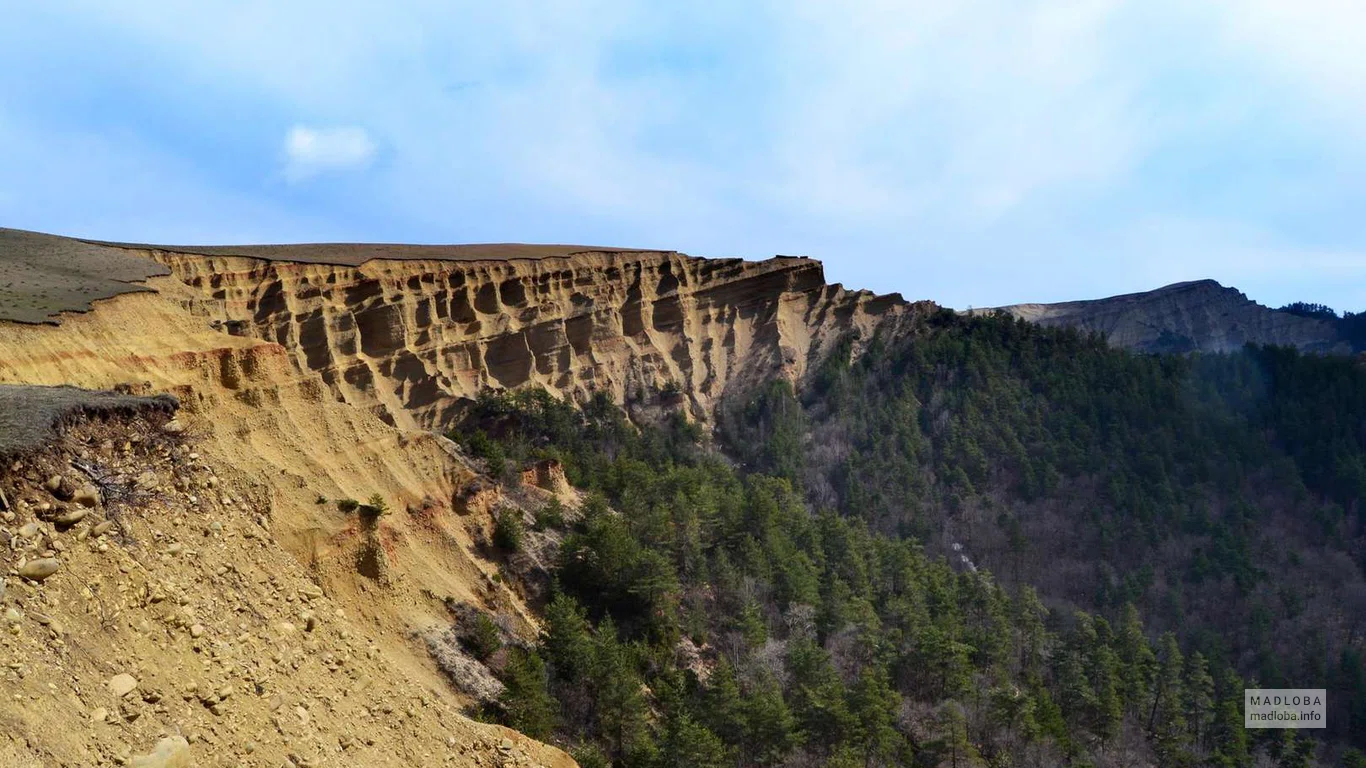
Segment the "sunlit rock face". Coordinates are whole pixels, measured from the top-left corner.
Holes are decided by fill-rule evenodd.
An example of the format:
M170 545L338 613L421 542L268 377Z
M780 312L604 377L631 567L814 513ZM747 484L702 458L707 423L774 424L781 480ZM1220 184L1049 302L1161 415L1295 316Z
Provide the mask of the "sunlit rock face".
M150 250L147 255L170 268L173 278L189 288L190 311L228 333L278 343L303 371L316 372L337 399L370 409L390 423L431 428L447 423L460 404L484 389L535 385L580 402L602 391L618 403L637 404L674 392L692 418L707 420L723 396L779 376L797 380L841 340L852 334L865 338L916 313L900 296L878 296L826 284L821 263L805 258L776 258L761 262L704 259L660 251L585 251L557 257L493 260L375 259L354 266Z

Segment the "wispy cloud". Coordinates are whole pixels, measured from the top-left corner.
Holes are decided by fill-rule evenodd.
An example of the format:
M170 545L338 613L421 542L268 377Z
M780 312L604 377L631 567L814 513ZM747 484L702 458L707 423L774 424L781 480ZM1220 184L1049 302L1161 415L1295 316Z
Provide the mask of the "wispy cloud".
M300 182L326 172L360 169L370 165L376 153L376 145L365 129L352 126L316 128L296 124L287 133L283 146L285 158L284 175L290 182Z

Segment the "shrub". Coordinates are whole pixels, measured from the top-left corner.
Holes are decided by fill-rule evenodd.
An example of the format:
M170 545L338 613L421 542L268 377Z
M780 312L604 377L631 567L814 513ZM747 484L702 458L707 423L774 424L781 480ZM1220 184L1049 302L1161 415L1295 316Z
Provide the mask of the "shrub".
M551 528L562 528L565 523L565 509L558 498L552 498L549 502L536 511L534 518L533 528L538 531L542 531Z
M502 472L507 459L506 452L501 444L491 438L482 430L476 430L463 441L464 447L472 456L485 462L488 474L497 475Z
M492 538L495 546L507 552L515 552L520 550L524 533L523 524L520 512L509 510L499 511L495 518Z
M379 494L373 494L367 501L367 503L357 507L357 511L364 517L373 519L381 516L388 512L388 505Z
M474 619L461 639L463 643L473 656L481 661L486 661L502 647L501 633L498 627L486 614L480 613Z
M582 744L572 750L572 758L583 768L610 768L611 764L609 760L598 747L592 744Z
M356 511L360 507L360 502L354 499L347 498L338 500L336 503L339 510L344 513L351 513Z

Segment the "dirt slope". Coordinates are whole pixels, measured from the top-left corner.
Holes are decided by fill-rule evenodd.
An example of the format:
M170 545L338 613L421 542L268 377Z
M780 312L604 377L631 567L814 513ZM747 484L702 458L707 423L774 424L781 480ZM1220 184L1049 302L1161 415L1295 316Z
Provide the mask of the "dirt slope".
M282 346L212 330L206 319L188 313L189 302L172 298L179 283L160 277L162 292L129 294L99 303L92 313L65 317L60 327L0 323L0 383L72 384L100 390L128 384L136 393L174 393L181 402L180 418L194 436L201 460L253 490L251 513L267 521L269 539L296 572L317 582L360 628L372 632L383 661L376 664L376 675L441 697L451 713L465 703L430 657L424 637L449 629L448 601L471 603L502 617L526 634L535 629L519 595L493 578L500 567L477 552L476 540L489 524L486 511L456 508L472 472L439 439L420 431L401 432L367 411L336 401L316 375L298 371ZM360 530L331 504L317 505L318 497L367 499L377 493L395 510L372 531ZM445 758L449 749L443 729L432 726L413 736L413 747ZM58 748L44 741L44 730L10 730L25 735L17 754L56 754ZM87 721L63 709L46 721L58 733L87 731ZM374 753L363 762L335 759L333 765L414 765L399 753ZM0 701L0 720L21 721L33 704ZM99 662L108 667L113 647L99 646L108 652ZM73 759L68 765L111 764Z
M211 766L571 765L563 755L511 732L466 721L446 687L393 648L396 638L345 591L330 591L275 540L266 484L200 455L195 434L161 410L79 422L47 449L27 454L0 470L10 507L3 512L3 559L8 571L0 639L6 695L0 705L0 765L11 766L186 765ZM161 743L167 760L142 759Z

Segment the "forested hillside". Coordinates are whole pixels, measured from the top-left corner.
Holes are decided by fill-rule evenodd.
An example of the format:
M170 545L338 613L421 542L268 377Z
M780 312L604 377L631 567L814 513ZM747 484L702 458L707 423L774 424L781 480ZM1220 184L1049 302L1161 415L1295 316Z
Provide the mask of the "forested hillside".
M854 340L829 360L800 399L779 383L726 414L721 454L685 422L637 431L603 399L579 412L540 393L484 397L455 436L498 469L534 458L559 458L573 484L593 492L577 516L552 504L534 524L564 534L539 644L507 650L498 666L507 691L487 715L572 748L583 765L1225 766L1366 764L1347 744L1366 732L1366 683L1358 619L1366 615L1360 542L1366 376L1355 362L1266 349L1215 357L1148 357L1112 350L1096 339L1000 318L964 318L944 312L920 336L888 346L875 339L851 362ZM1330 733L1243 730L1242 688L1253 684L1330 688ZM521 522L501 523L500 547L517 548Z
M1350 344L1355 351L1366 351L1366 312L1357 312L1345 311L1340 314L1332 308L1322 304L1306 302L1295 302L1279 308L1284 312L1289 312L1300 316L1327 320L1335 323L1342 338Z
M1320 686L1335 689L1333 733L1366 734L1361 632L1366 613L1361 499L1366 491L1366 369L1356 358L1311 356L1276 348L1250 348L1232 355L1150 356L1110 349L1099 339L1002 318L964 318L943 313L924 336L887 347L877 341L852 365L847 352L831 357L800 404L779 384L730 416L728 443L748 465L801 483L815 504L864 519L878 531L921 539L938 552L961 552L960 561L994 570L1006 584L1033 584L1054 607L1095 609L1112 618L1127 604L1137 604L1153 630L1179 632L1184 645L1256 678L1264 686Z

